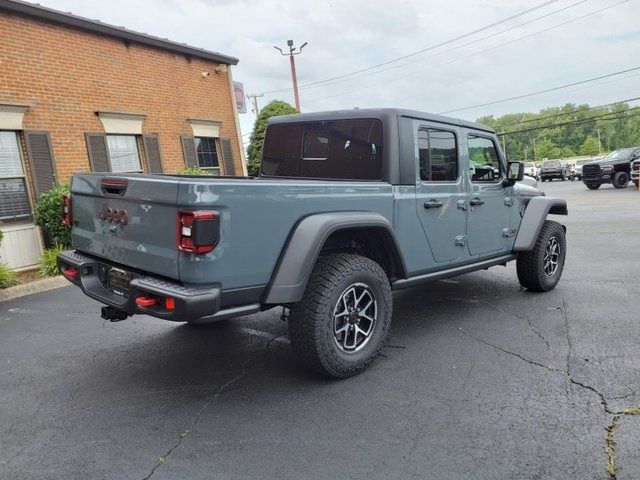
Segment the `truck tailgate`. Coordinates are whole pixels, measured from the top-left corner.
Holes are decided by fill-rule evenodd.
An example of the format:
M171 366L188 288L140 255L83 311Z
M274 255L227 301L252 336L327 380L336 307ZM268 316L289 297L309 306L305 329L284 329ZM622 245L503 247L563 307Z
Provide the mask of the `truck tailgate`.
M72 239L74 247L80 251L131 267L175 279L179 279L178 252L176 244L176 220L179 179L172 177L137 175L115 175L106 177L102 174L82 174L73 176L71 191L73 195L73 222Z

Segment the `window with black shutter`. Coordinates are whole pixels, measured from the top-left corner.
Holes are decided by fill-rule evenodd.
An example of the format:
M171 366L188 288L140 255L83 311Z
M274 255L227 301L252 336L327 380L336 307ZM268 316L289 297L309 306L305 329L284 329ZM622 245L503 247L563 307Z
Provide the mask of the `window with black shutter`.
M39 198L40 194L54 187L56 181L55 164L49 132L42 132L26 131L24 133L27 150L28 158L34 185L36 198Z
M31 207L28 194L26 182L17 133L13 131L0 131L0 221L4 223L29 220L31 219Z
M224 165L225 175L229 175L233 176L236 175L235 168L232 151L231 143L230 139L226 138L222 138L220 141L223 159Z
M163 173L159 140L157 135L143 135L143 141L144 149L147 161L147 166L150 173Z

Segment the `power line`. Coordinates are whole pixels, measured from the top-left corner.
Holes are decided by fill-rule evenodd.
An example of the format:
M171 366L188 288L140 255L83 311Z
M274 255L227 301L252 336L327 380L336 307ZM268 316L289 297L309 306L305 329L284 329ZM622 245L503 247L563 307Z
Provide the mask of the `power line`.
M445 41L405 55L391 59L381 63L354 71L326 79L306 84L300 85L301 88L328 82L372 70L376 68L390 64L420 54L474 35L482 31L507 22L531 12L560 1L561 0L549 0L501 20L482 27L475 30ZM290 88L282 89L262 92L266 94L278 93L293 90Z
M536 122L553 118L580 113L596 109L601 108L617 105L623 103L640 100L640 97L635 97L601 105L591 106L587 108L579 108L569 112L563 112L551 115L525 120L518 122L513 125L519 125Z
M618 2L596 10L572 19L538 31L498 44L494 46L479 50L468 55L456 58L450 61L434 65L427 69L417 70L401 76L395 77L379 82L367 85L354 89L336 94L306 101L307 104L354 93L366 89L390 83L402 79L418 74L432 71L433 68L451 64L486 52L491 51L546 32L580 20L608 9L613 8L621 4L628 2L630 0L623 0Z
M489 106L529 97L558 90L599 80L619 75L633 71L640 70L640 66L628 69L603 75L584 80L558 86L534 92L532 92L507 98L460 108L450 110L442 112L438 114L448 114L482 107Z
M523 133L545 129L556 128L554 127L564 126L588 122L595 119L601 119L601 121L616 120L634 117L640 115L640 112L633 115L627 115L628 112L640 110L640 107L634 107L622 112L610 112L603 114L597 115L583 119L564 122L551 125L536 127L525 129L499 133L496 135L503 136L518 133ZM601 118L601 117L614 116L611 118Z
M376 75L416 63L422 62L428 59L458 50L467 46L475 44L483 41L523 27L540 20L550 17L588 1L589 0L580 0L580 1L538 17L508 28L470 41L438 52L425 57L416 59L397 65L392 66L372 72L366 75L359 75L348 78L343 78L336 81L332 81L329 86L362 78L367 78L372 75ZM323 84L308 84L300 86L300 88L316 88L326 86Z

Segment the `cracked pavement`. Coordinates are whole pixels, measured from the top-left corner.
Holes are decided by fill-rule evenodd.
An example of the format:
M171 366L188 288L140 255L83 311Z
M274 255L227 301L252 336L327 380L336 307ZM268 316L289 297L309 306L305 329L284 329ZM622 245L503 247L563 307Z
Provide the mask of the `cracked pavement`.
M542 183L548 195L564 196L569 201L567 266L558 288L544 295L520 290L512 264L396 293L392 333L383 354L365 374L342 382L321 378L299 366L288 342L280 308L223 324L194 328L141 316L115 325L99 320L99 307L72 286L0 304L0 478L59 479L296 479L300 478L541 479L609 479L612 459L617 480L640 478L640 415L632 408L640 406L639 267L632 247L640 245L639 193L630 188L621 191L606 187L591 192L578 182Z

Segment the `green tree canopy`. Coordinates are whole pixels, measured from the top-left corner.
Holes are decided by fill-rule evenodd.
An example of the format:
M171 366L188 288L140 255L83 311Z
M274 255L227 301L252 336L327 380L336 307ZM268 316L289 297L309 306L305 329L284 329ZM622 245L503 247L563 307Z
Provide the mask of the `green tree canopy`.
M580 155L588 155L593 156L598 155L600 150L598 140L593 136L587 136L580 148Z
M597 139L599 131L603 151L607 151L640 145L640 112L632 109L628 103L621 103L599 107L592 107L587 104L578 104L568 103L562 106L545 108L536 113L531 112L511 113L499 117L489 116L479 118L478 122L489 126L499 133L506 132L506 156L511 161L535 160L540 161L544 158L567 158L578 154L587 155L597 155L599 151Z
M274 100L265 106L260 112L255 121L253 130L250 137L250 143L247 150L248 162L248 175L255 176L259 174L260 162L262 157L263 145L267 123L267 121L270 117L298 113L296 109L286 102L279 100Z

